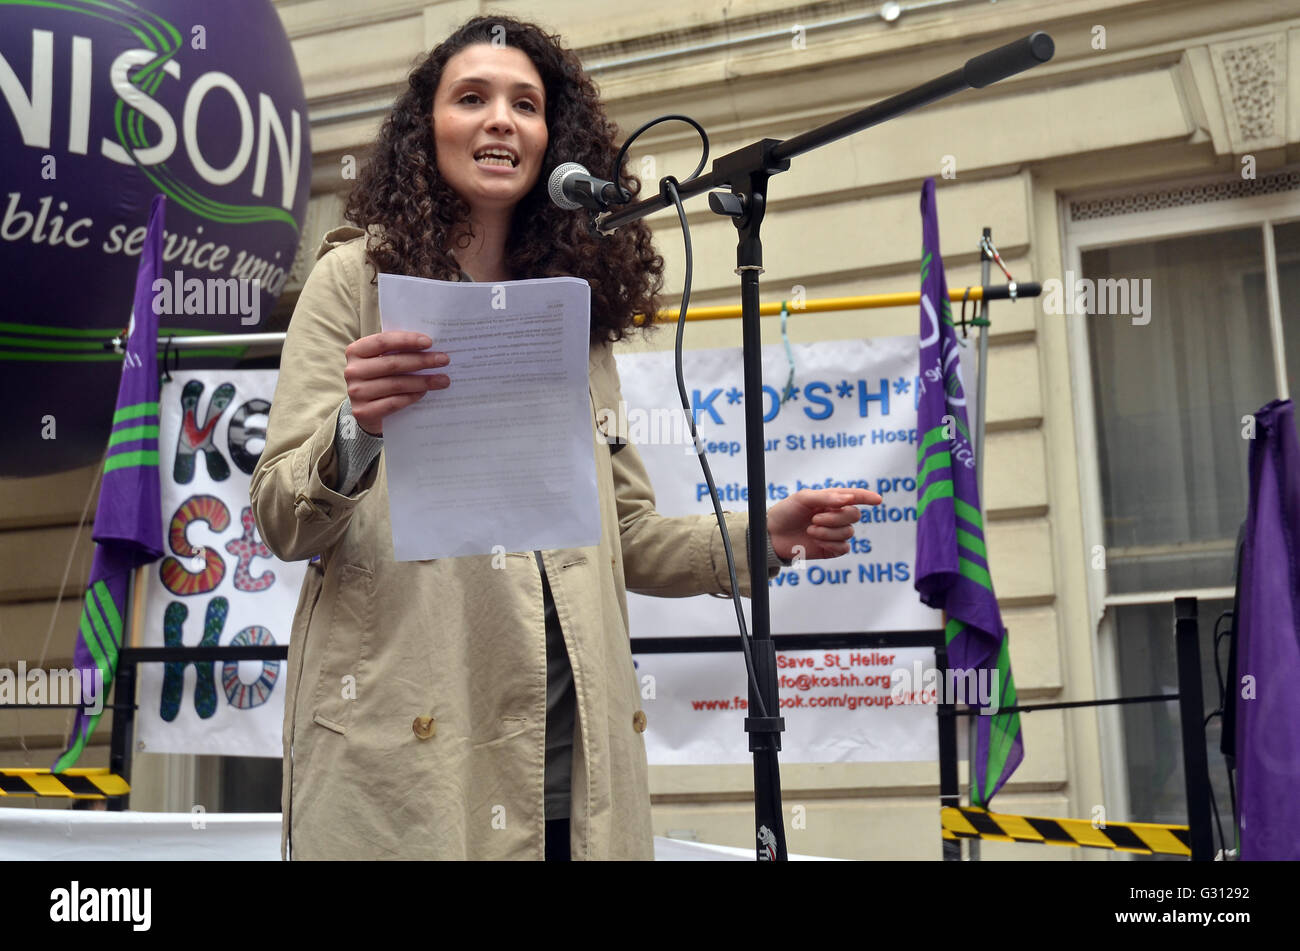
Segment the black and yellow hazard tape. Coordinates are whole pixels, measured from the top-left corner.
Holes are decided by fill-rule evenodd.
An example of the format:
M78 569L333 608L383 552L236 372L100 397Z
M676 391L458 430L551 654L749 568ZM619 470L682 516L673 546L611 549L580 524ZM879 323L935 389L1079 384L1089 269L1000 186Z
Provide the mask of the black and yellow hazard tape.
M0 797L13 796L34 796L88 799L102 799L127 795L130 791L129 785L124 778L111 772L108 768L72 768L56 774L47 769L23 768L0 768Z
M1106 822L1103 827L1094 827L1093 820L1036 817L991 813L983 809L966 807L942 807L941 812L942 834L943 839L979 838L995 841L1032 843L1065 846L1099 848L1142 854L1176 855L1191 858L1189 826L1151 823L1128 823Z

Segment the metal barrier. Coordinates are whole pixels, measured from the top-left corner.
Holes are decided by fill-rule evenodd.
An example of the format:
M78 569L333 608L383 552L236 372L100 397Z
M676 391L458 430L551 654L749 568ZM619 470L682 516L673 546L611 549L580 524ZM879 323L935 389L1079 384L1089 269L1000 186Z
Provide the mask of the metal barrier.
M1194 862L1214 860L1213 831L1211 825L1211 787L1209 779L1198 632L1196 597L1181 597L1174 600L1174 631L1179 691L1175 694L1023 705L1004 708L1000 713L1027 713L1042 710L1175 701L1179 703L1188 820L1188 827L1146 823L1106 823L1106 828L1162 830L1178 840L1175 830L1187 830L1187 851L1153 850L1124 838L1131 846L1100 845L1098 840L1070 841L1063 823L1083 834L1080 822L1092 830L1092 820L1060 819L1002 816L1021 836L1010 834L994 820L994 815L981 810L964 809L952 811L941 807L941 833L946 847L960 838L1042 842L1116 848L1124 851L1188 855ZM1049 839L1035 832L1030 822L1056 823L1061 829L1051 831L1053 836L1064 835L1065 840ZM940 717L979 715L977 710L939 710ZM1153 831L1156 840L1172 849L1172 842Z
M1165 854L1191 857L1189 830L1185 825L1146 823L1098 823L1092 820L1025 816L994 813L974 807L956 808L946 807L940 810L944 840L974 839L1108 849L1143 854Z
M961 807L958 769L957 716L978 716L975 709L958 710L952 702L937 703L942 854L944 861L961 861L961 838L1112 848L1122 851L1186 855L1196 862L1214 859L1199 647L1196 598L1176 598L1175 603L1175 640L1179 688L1178 694L1020 705L1003 709L1003 713L1029 713L1041 710L1174 701L1179 702L1189 826L1148 823L1107 823L1105 830L1115 831L1116 837L1095 836L1091 820L1014 816ZM137 664L287 659L288 645L242 647L178 647L124 648L120 651L112 696L118 701L105 707L114 711L108 769L71 769L58 774L38 769L0 769L0 794L108 799L109 810L128 809ZM777 650L930 647L936 651L936 669L941 679L948 666L944 632L940 630L875 633L782 635L773 638ZM687 638L633 638L633 654L739 651L739 637L695 637Z

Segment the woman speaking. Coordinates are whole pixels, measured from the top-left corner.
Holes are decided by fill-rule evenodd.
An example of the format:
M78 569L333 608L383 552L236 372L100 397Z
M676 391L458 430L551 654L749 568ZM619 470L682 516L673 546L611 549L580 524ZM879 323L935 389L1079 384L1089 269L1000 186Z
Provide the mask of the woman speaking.
M293 622L285 695L282 856L297 859L651 859L653 848L642 703L630 652L625 590L671 598L730 591L722 539L714 516L661 517L635 446L611 446L597 429L596 408L617 406L622 396L611 345L633 330L635 315L656 313L663 265L642 222L600 239L589 234L581 217L554 206L547 197L547 177L558 164L572 160L613 178L617 133L576 56L534 25L499 16L471 19L418 64L387 119L346 207L351 226L327 234L290 323L263 453L252 477L251 502L262 539L283 560L312 559ZM394 561L382 435L385 417L448 387L448 376L415 372L448 365L435 340L415 333L381 332L376 275L380 272L446 280L494 282L560 276L579 276L591 286L590 382L602 537L593 547L406 562ZM774 565L801 547L809 559L846 554L860 505L881 502L873 492L846 489L797 492L767 513ZM727 529L747 596L746 516L727 513ZM635 195L640 183L623 168L618 180Z

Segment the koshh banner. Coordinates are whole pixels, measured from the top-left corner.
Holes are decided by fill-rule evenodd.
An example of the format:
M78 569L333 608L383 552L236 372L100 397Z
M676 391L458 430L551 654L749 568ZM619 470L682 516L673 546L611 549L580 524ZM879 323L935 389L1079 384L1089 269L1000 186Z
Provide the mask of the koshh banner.
M311 148L304 91L288 38L270 0L0 0L0 248L0 272L12 278L0 335L0 365L14 397L7 409L17 417L44 420L45 426L11 426L0 429L0 477L33 476L85 466L97 461L110 430L121 357L101 345L127 327L135 275L154 194L168 198L161 272L173 291L162 297L159 315L162 334L246 333L261 329L287 279L298 246L309 194ZM197 356L233 358L238 351L185 350L181 360Z
M217 371L176 372L161 388L159 437L164 558L148 568L142 646L264 646L287 643L307 562L280 562L257 534L249 500L250 476L265 443L265 429L277 374L271 370ZM136 751L241 756L282 756L282 660L141 664Z
M769 583L772 634L806 635L941 629L941 613L921 605L913 588L916 532L917 337L833 341L763 348L766 486L762 489L768 507L804 488L862 487L881 493L883 504L863 507L848 555L785 566ZM937 732L932 649L814 649L782 651L778 656L784 759L791 762L926 761L937 757ZM745 669L741 653L636 653L638 638L735 636L738 630L731 600L711 597L665 599L628 594L628 606L651 763L750 763L747 738L740 726L747 701ZM619 407L597 407L609 426L637 446L655 490L656 507L664 516L713 512L677 393L671 352L618 355L623 401ZM689 396L724 510L744 512L748 503L741 351L726 349L686 351L682 366Z

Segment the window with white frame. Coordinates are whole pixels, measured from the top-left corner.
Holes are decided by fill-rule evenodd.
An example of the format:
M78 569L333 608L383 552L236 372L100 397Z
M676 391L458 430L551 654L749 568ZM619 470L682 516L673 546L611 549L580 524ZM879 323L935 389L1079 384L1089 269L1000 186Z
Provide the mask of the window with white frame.
M1207 715L1217 707L1220 690L1214 635L1222 615L1232 607L1237 537L1248 506L1246 417L1273 399L1290 397L1290 382L1300 374L1300 171L1283 171L1252 180L1226 179L1064 202L1068 268L1057 305L1070 319L1085 517L1093 571L1091 599L1104 612L1097 632L1100 696L1172 695L1178 691L1173 638L1173 598L1184 594L1199 598L1202 673ZM1172 703L1125 706L1101 716L1110 780L1128 818L1140 821L1187 822L1178 706ZM1207 723L1211 780L1223 833L1233 847L1228 777L1220 748L1220 719ZM1227 644L1218 649L1218 669L1226 676Z

